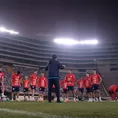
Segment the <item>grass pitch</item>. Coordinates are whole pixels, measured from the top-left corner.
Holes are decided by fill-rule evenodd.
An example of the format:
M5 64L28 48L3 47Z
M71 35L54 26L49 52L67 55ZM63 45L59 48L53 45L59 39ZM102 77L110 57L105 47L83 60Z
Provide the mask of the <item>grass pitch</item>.
M0 105L0 118L38 118L58 118L118 118L118 102L110 102L94 103L80 102L74 103L72 102L59 104L55 103L51 103L43 102L45 103L31 102L1 102ZM12 110L11 112L8 112L8 110ZM24 111L25 111L25 113L21 113ZM1 110L4 108L4 111ZM17 112L15 111L13 111L14 110L17 110Z

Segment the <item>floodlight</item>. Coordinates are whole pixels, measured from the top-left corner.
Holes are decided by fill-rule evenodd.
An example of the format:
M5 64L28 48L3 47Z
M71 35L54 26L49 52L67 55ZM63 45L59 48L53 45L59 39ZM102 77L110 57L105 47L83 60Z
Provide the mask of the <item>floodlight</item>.
M0 27L0 32L5 32L7 30L3 27Z
M12 30L9 30L3 27L0 27L0 32L6 32L12 34L19 34L19 32L16 32Z
M94 39L95 40L82 40L77 43L81 44L98 44L98 41Z
M54 42L60 44L69 45L73 45L78 44L78 41L74 40L70 38L57 38L59 39L55 39Z
M75 45L79 44L92 45L98 44L98 40L95 39L91 40L76 40L69 38L57 38L53 41L58 44L69 45Z

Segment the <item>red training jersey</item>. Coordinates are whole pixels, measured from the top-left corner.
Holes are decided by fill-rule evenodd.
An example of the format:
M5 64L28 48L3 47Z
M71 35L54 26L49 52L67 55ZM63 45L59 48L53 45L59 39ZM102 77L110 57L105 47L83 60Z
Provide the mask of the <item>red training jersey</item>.
M74 86L74 84L76 80L75 76L73 75L75 74L66 74L65 79L66 83L67 81L67 86Z
M80 79L77 81L78 88L84 88L84 80Z
M99 84L100 78L101 78L99 74L93 74L91 77L91 81L93 85L95 84Z
M36 86L38 77L36 74L32 74L30 77L30 83L32 86Z
M23 80L23 87L25 88L29 88L29 80Z
M67 84L66 80L62 80L61 82L61 86L63 89L67 89Z
M40 87L45 88L47 87L47 79L43 76L41 76L38 81L38 85L39 89Z
M113 85L109 87L109 91L111 91L116 92L116 91L118 88L118 86L117 85Z
M0 72L0 79L1 81L4 76L4 72Z
M12 86L15 86L20 87L21 74L20 76L20 74L16 74L16 73L12 75Z
M85 89L86 88L90 88L91 86L91 77L89 76L90 77L86 77L84 80Z

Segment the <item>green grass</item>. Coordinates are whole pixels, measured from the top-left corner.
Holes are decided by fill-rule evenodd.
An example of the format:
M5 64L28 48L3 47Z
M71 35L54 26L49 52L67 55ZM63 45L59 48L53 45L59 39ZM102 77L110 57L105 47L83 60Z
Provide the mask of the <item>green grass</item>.
M35 113L36 112L41 112L53 115L58 115L63 117L64 116L68 116L74 118L76 117L81 118L118 118L118 103L107 102L99 103L92 103L82 102L74 103L72 102L60 104L54 103L50 103L44 102L46 103L29 102L1 102L0 104L0 108L6 108L14 110L23 110ZM30 116L19 114L10 113L0 112L0 118L31 118L35 118L35 116Z
M34 117L25 115L16 114L3 112L0 112L0 118L36 118L38 117Z

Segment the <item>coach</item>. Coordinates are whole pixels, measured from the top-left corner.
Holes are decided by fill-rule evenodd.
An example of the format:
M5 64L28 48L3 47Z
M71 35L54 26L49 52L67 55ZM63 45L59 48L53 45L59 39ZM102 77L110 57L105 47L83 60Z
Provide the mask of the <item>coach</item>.
M55 85L56 89L57 103L60 103L60 92L59 77L59 69L64 69L65 66L60 63L57 59L57 56L56 55L52 55L52 58L49 62L45 69L45 71L48 71L48 101L51 102L51 94L52 86Z

